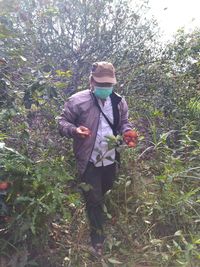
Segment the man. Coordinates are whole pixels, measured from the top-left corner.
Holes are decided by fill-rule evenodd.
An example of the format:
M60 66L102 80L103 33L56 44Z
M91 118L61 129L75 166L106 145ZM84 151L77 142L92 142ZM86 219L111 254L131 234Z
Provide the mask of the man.
M74 141L73 146L81 181L90 185L89 190L84 191L84 195L86 203L86 208L91 228L91 239L92 245L98 255L102 255L102 245L105 238L103 232L103 214L102 207L103 197L106 192L112 188L116 173L116 159L118 159L118 154L114 149L108 150L108 145L106 140L106 136L121 134L125 136L133 129L128 121L128 109L126 101L119 95L113 92L113 87L116 83L115 70L112 64L107 62L97 62L93 64L90 77L90 90L86 90L76 93L70 97L64 106L64 110L59 119L59 130L62 136L72 137ZM125 138L126 144L130 141Z

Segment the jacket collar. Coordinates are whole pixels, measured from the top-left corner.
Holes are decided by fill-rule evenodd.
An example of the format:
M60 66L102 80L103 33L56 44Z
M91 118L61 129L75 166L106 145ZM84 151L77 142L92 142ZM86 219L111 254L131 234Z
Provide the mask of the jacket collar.
M122 97L118 94L113 91L111 95L110 95L112 103L118 104L122 99Z

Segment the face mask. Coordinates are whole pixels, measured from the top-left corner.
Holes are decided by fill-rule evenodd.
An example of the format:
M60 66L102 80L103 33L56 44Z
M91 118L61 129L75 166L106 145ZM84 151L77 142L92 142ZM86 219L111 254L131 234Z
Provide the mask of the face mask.
M106 99L110 94L111 96L112 90L113 92L113 87L100 87L94 86L94 92L95 96L101 99Z

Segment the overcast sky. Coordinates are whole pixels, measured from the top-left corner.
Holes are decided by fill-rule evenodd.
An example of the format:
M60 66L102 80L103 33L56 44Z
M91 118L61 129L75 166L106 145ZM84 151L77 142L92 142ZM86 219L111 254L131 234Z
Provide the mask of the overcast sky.
M185 27L187 31L191 31L193 29L197 26L199 26L200 28L200 0L149 0L149 4L151 8L151 12L155 17L158 21L160 27L163 32L165 40L166 39L170 39L177 30L179 28L184 26Z

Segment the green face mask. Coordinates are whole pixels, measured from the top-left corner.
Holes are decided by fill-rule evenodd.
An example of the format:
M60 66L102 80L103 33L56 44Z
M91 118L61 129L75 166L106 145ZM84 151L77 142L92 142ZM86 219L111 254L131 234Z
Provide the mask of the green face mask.
M94 92L95 96L101 99L105 100L108 96L112 94L113 88L114 87L100 87L94 86Z

